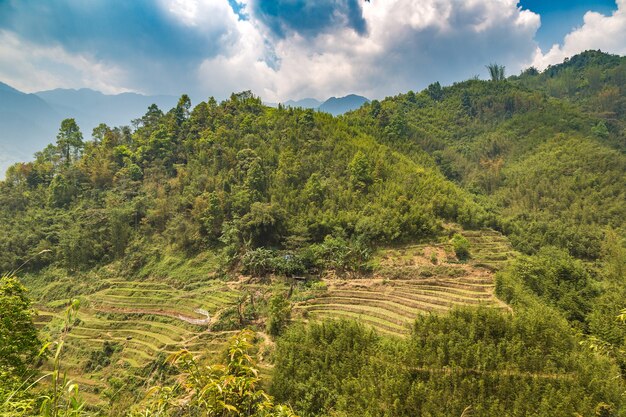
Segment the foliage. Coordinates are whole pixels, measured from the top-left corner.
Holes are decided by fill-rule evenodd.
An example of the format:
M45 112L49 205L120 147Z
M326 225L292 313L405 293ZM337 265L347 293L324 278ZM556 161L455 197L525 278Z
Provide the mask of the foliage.
M105 341L103 345L101 350L97 351L92 351L89 359L86 363L84 367L86 372L92 372L100 368L105 367L110 365L111 361L111 356L121 348L115 343Z
M144 403L132 409L131 416L172 416L176 415L201 416L270 416L283 417L296 416L289 407L274 403L271 397L258 387L259 382L258 371L249 352L254 334L250 331L243 331L232 337L228 351L228 359L226 365L200 365L189 352L183 351L172 356L169 360L178 366L182 373L182 380L171 386L158 386L151 389Z
M22 375L30 364L34 361L41 347L41 342L38 337L37 330L33 323L33 312L30 301L26 294L26 290L15 276L5 275L0 278L0 371L5 375Z
M469 194L445 179L435 167L415 162L381 144L369 133L355 132L341 120L325 114L295 109L273 109L263 106L258 98L246 91L218 104L213 99L191 108L187 97L166 114L152 105L144 117L136 121L136 129L99 126L93 140L81 144L78 127L69 119L62 123L59 142L38 153L36 161L11 167L0 187L0 219L7 233L0 237L0 268L9 270L24 261L32 248L51 249L51 255L30 266L34 271L52 263L76 273L121 259L139 267L150 262L154 254L192 257L204 251L221 251L229 265L236 265L242 254L257 248L292 250L323 243L328 236L365 246L419 239L438 233L442 220L475 225L486 224L490 216ZM397 117L388 134L404 135L405 123ZM354 269L354 265L339 265L339 269ZM60 164L58 154L66 155ZM344 259L336 263L353 263Z
M269 309L267 321L267 331L271 336L275 337L280 335L289 323L291 316L291 305L286 295L281 293L276 293L269 299Z
M66 310L64 326L60 336L56 342L52 357L53 361L53 367L52 371L42 376L38 381L46 378L50 378L50 387L49 392L44 394L38 399L40 402L40 413L41 417L79 417L86 414L84 410L85 404L81 398L79 392L79 386L68 377L67 370L62 371L61 360L61 356L66 337L75 321L79 306L78 300L73 300L71 304ZM45 347L46 349L53 346L50 342Z
M470 257L470 243L463 235L456 233L451 237L451 242L455 253L458 259L464 260Z
M277 342L276 361L271 391L279 400L291 403L296 411L303 416L330 415L358 416L367 415L397 416L432 415L460 415L470 406L477 415L488 416L519 415L553 416L592 415L599 404L608 404L613 413L620 408L622 385L614 378L615 368L605 359L595 356L579 346L569 332L566 324L543 307L536 311L521 311L512 316L494 310L478 309L459 309L446 316L430 315L419 316L410 340L391 340L377 335L363 326L352 322L337 321L291 327Z
M486 66L487 70L488 69L491 81L501 81L505 80L505 68L503 65L499 65L495 63L493 63Z
M69 379L66 371L62 371L61 358L66 337L76 319L79 304L78 300L73 300L65 313L63 328L59 337L54 343L46 343L39 352L40 357L47 357L49 353L52 358L52 370L44 374L31 382L31 378L36 375L31 367L31 375L20 375L23 379L19 385L13 381L13 391L4 399L0 396L0 401L3 401L1 412L8 410L10 416L31 416L37 403L39 411L36 415L43 417L78 417L86 415L84 408L85 404L80 397L78 385ZM8 385L3 382L0 390L1 395L7 386L11 387L11 380ZM45 379L49 379L49 384L42 388L38 387ZM38 388L42 393L36 396L33 388Z
M568 320L582 324L586 321L586 316L590 312L592 303L596 293L592 285L589 273L581 262L559 249L546 247L540 251L537 255L519 258L508 273L518 280L528 289L549 304L554 306L563 311ZM506 299L509 303L512 299Z

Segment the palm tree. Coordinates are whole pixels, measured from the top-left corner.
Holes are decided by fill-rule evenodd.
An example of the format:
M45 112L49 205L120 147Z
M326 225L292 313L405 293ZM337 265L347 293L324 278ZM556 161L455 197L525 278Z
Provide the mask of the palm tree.
M496 64L497 63L492 63L486 66L488 70L490 75L491 81L503 81L505 78L505 66Z

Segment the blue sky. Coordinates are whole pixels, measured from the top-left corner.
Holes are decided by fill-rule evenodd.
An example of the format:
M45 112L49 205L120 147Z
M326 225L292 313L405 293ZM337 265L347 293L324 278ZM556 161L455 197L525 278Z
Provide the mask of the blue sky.
M562 42L565 35L569 33L572 29L583 24L583 16L587 11L592 10L608 15L617 9L615 0L596 0L592 1L584 0L522 0L518 4L526 9L532 10L541 16L542 25L539 29L535 38L542 49L549 49L553 44Z
M600 49L613 53L626 54L626 0L567 1L515 0L230 0L0 0L0 80L26 92L57 88L92 88L108 93L134 91L149 94L179 94L186 92L203 99L211 95L222 99L234 91L250 89L270 102L307 97L324 98L352 93L378 98L409 90L420 90L435 80L447 84L475 76L486 77L485 64L495 62L505 65L510 75L534 64L540 69L586 49Z

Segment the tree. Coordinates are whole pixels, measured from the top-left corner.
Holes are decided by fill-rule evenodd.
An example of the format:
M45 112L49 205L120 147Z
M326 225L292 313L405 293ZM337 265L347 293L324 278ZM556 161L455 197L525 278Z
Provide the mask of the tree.
M84 146L82 134L79 127L73 118L63 119L57 136L57 148L62 160L68 165L71 163L72 157L75 161L79 157L80 153Z
M107 134L111 132L111 129L104 123L100 123L97 127L93 128L92 134L92 138L93 138L95 143L99 143L103 142Z
M428 95L434 100L437 101L441 100L443 97L443 90L440 83L437 80L437 82L430 84L427 88Z
M457 233L451 238L451 240L455 253L458 259L464 260L470 257L470 244L468 240L463 236Z
M180 98L175 109L175 117L177 125L181 126L184 121L189 117L190 112L189 110L191 106L191 100L187 94L183 94Z
M368 159L363 152L359 150L355 155L350 163L349 162L348 168L350 175L350 181L355 190L366 191L369 185L373 184L372 169Z
M291 305L285 294L279 294L272 295L269 302L269 312L267 324L267 331L272 336L279 336L287 325L291 316Z
M158 123L164 115L163 113L156 104L151 104L148 108L146 114L139 119L133 120L132 123L137 127L143 126L144 127L152 128L156 127Z
M486 66L487 70L488 69L491 80L492 81L501 81L505 80L505 66L496 64L497 63L492 63Z
M33 314L30 301L26 295L26 290L16 277L9 275L5 275L0 280L0 371L21 374L37 355L41 346L33 320Z

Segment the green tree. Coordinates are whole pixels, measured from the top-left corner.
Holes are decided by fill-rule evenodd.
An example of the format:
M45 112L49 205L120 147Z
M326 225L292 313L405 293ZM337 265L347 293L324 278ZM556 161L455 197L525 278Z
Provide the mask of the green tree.
M69 118L62 121L57 137L57 147L61 156L61 160L68 165L71 163L72 159L77 160L84 146L82 133L74 118Z
M187 94L183 94L179 99L177 105L175 109L175 119L178 126L181 126L184 121L189 117L190 112L189 110L191 106L191 100Z
M280 335L287 325L291 317L291 305L286 295L282 293L277 293L270 298L269 305L269 311L267 325L267 330L270 335L275 337Z
M7 371L11 373L23 373L37 355L41 347L41 343L38 337L37 330L33 323L33 311L25 289L18 279L10 275L5 275L0 280L0 371Z
M363 152L357 150L357 152L348 166L350 177L350 181L353 187L357 190L364 191L373 183L372 168L368 159Z
M100 143L104 141L106 136L112 132L110 128L104 123L100 123L97 127L93 128L92 133L92 137L95 143Z
M430 84L427 88L428 95L434 100L437 101L441 100L443 97L443 90L441 85L437 80L437 82Z
M470 243L465 237L457 233L452 237L451 241L453 248L458 259L464 260L470 257Z

